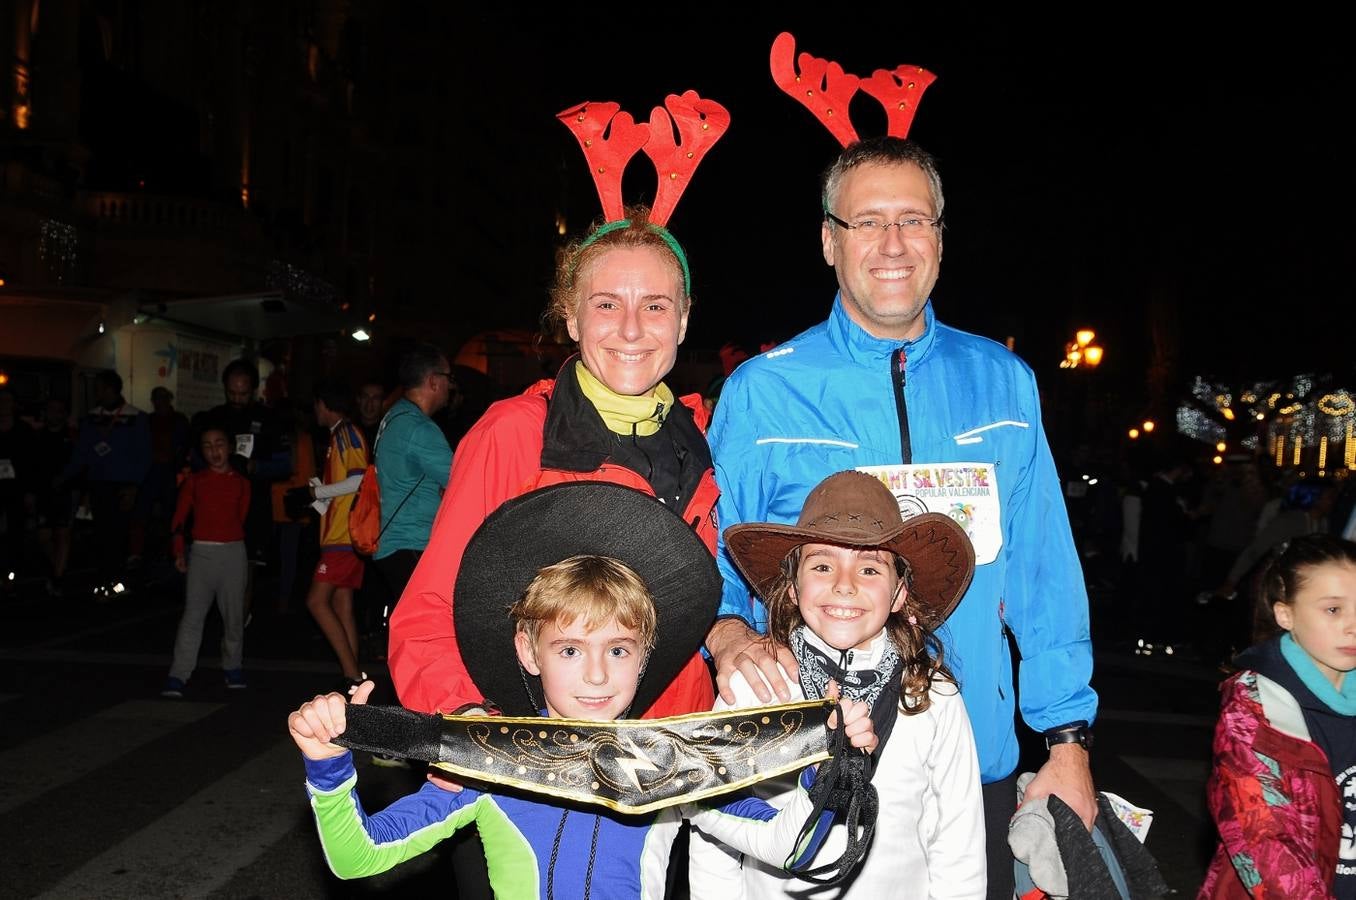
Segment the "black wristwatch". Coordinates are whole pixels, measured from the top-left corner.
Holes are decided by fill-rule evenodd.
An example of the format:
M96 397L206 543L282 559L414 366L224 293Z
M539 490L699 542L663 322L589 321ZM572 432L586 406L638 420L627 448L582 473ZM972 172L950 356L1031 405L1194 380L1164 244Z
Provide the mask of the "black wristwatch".
M1093 745L1093 734L1088 722L1080 720L1056 727L1043 732L1047 750L1052 749L1055 745L1073 743L1079 744L1086 750L1090 750Z

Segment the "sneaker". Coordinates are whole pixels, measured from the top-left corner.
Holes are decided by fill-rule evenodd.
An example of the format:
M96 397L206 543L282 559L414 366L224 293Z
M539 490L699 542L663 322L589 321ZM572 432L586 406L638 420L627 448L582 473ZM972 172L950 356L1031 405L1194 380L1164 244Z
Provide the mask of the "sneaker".
M242 690L247 688L247 683L242 669L223 670L226 689L235 690Z
M373 754L371 761L372 765L385 768L409 769L410 765L407 760L397 757L384 754Z
M116 581L98 585L93 589L94 601L98 604L107 604L116 599L126 599L131 593L129 587L123 582Z
M178 678L171 676L166 679L160 694L161 697L171 699L182 699L184 695L185 682Z

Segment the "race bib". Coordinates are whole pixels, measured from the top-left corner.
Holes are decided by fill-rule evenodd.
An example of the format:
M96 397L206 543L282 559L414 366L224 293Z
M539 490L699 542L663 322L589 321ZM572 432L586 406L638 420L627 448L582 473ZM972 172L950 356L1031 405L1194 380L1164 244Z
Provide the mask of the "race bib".
M890 489L897 501L904 519L926 512L944 513L962 526L974 545L977 565L992 563L1002 546L1001 508L995 468L991 463L958 462L859 467L859 471L876 476Z
M16 478L15 470L12 462L8 459L0 459L0 480L12 480Z
M235 436L235 453L247 459L251 457L254 446L255 436L252 434L240 434Z

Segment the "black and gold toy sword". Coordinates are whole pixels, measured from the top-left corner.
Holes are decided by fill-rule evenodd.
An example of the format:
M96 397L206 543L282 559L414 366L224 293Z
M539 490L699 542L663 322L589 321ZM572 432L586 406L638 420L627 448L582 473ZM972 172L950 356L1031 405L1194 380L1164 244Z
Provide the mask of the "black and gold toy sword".
M518 789L555 798L599 805L625 814L639 814L728 792L830 758L826 720L836 704L831 700L815 700L765 707L693 714L663 719L596 721L535 717L448 716L421 714L399 707L358 705L348 706L346 731L335 743L352 749L426 761L453 776Z

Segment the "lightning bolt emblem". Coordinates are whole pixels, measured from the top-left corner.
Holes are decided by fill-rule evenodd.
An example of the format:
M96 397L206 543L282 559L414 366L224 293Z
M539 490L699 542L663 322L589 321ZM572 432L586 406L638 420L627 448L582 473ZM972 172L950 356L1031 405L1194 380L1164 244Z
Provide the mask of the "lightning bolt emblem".
M618 744L629 756L618 756L615 760L616 766L626 774L637 791L642 790L636 771L642 771L659 772L660 771L642 749L637 746L629 737L618 736Z

